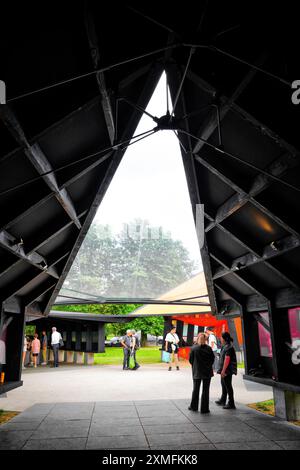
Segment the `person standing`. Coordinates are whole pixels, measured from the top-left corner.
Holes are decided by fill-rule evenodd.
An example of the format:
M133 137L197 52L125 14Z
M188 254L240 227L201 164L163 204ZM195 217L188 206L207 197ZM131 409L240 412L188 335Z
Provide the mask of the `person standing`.
M170 354L170 361L168 364L168 371L172 371L172 367L171 365L173 361L176 365L176 369L179 370L178 356L179 346L179 338L177 334L176 333L176 328L174 325L170 330L165 339L165 351L169 352Z
M28 364L29 366L33 366L32 349L32 340L30 336L28 336L27 339L27 348L28 360Z
M134 361L134 366L132 370L137 370L140 366L137 362L136 357L136 353L139 348L139 338L138 338L135 330L131 330L131 340L132 338L131 347L131 356L133 357Z
M131 350L132 340L132 335L131 330L127 330L126 333L127 334L123 337L122 337L120 342L123 348L123 370L129 370L129 366Z
M23 346L22 363L22 369L26 369L25 364L26 357L27 351L27 339L26 335L24 335Z
M211 347L206 344L206 335L203 333L199 333L197 340L197 344L192 347L190 352L189 361L192 366L193 384L193 389L191 403L188 409L194 411L198 411L199 403L199 396L201 383L202 381L201 409L200 407L201 413L209 413L209 391L211 379L213 376L213 366L215 359L215 357Z
M60 341L62 341L62 337L60 333L57 331L56 327L53 327L52 330L51 341L51 345L53 350L54 360L54 367L58 367L59 366L58 355L60 345Z
M46 331L42 331L41 344L42 361L41 365L46 365L47 363L47 350L48 340L47 336Z
M220 358L218 372L221 376L222 395L220 399L215 403L218 405L223 406L224 409L235 409L234 394L232 383L232 376L237 374L237 364L236 353L233 344L233 340L228 332L223 332L221 338L222 346L220 354ZM226 404L227 397L228 395L228 404Z
M32 347L32 351L33 363L34 368L38 367L37 366L37 357L38 357L40 353L40 349L41 345L40 341L38 338L38 334L36 333L35 332L34 337L31 347Z
M208 340L208 344L211 348L214 354L215 360L214 359L213 370L215 371L217 370L219 357L218 356L218 350L217 339L215 334L213 328L209 327L207 327L205 332L207 336Z

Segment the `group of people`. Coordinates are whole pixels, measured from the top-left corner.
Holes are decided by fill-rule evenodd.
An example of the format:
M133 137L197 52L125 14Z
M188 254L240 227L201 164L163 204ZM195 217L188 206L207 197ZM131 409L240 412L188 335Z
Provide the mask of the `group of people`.
M120 342L123 348L123 370L136 370L141 366L137 363L136 356L136 352L139 348L140 346L139 339L137 335L135 330L131 329L128 329L125 336L121 338ZM130 360L132 357L134 364L133 368L130 368Z
M28 336L24 335L22 366L25 370L25 365L26 357L29 352L29 363L35 368L37 367L38 359L40 356L42 366L47 365L47 357L48 339L46 331L42 331L40 339L38 333L35 333L33 339ZM61 334L57 331L56 327L53 327L51 337L51 346L53 350L54 360L54 367L58 367L58 355L59 347L63 345L62 338Z
M192 366L193 384L193 390L191 402L189 409L193 411L198 411L199 405L200 386L202 385L201 405L200 407L201 413L209 413L209 392L211 380L215 372L221 376L221 398L214 403L226 409L235 409L234 394L232 383L232 376L237 374L237 362L236 353L233 344L233 340L228 332L223 332L221 336L221 344L219 345L215 334L210 328L206 328L205 332L198 335L196 344L191 347L189 361ZM174 325L165 337L165 346L164 351L168 353L167 357L168 371L172 370L172 362L174 362L177 370L179 370L178 359L179 344L180 340L176 332L176 328Z
M207 343L207 337L204 333L200 333L197 340L197 344L192 347L190 352L189 361L192 366L193 384L193 390L191 402L189 409L193 411L198 411L199 405L199 396L201 383L202 381L202 392L200 409L201 413L209 413L209 392L211 379L214 375L213 367L216 361L216 357L212 348ZM236 353L233 344L233 340L228 332L223 332L221 336L221 348L218 360L218 364L216 372L221 375L221 390L222 388L221 398L214 403L226 409L235 409L234 394L232 383L232 376L237 374L237 362Z
M202 382L202 392L200 409L201 413L209 413L209 392L211 380L214 375L214 371L221 375L221 385L222 389L221 398L214 403L226 409L235 409L234 394L232 383L232 376L237 374L237 362L235 350L233 344L233 340L228 332L223 332L221 338L221 345L219 345L216 336L213 331L207 328L205 332L199 334L196 343L191 348L189 357L189 361L192 367L193 385L193 389L191 403L188 410L198 411L199 403L200 387ZM24 336L23 356L23 369L25 365L26 354L29 352L31 359L30 361L33 367L37 367L37 359L41 355L41 365L47 365L47 354L48 340L46 331L42 331L40 339L36 332L32 340L28 337ZM140 366L137 361L136 357L136 353L140 346L140 342L135 330L127 330L125 337L121 338L120 342L123 348L123 370L137 370ZM167 354L167 358L168 371L172 371L172 363L174 363L177 371L179 367L178 355L180 339L176 332L176 328L174 325L165 337L164 350ZM58 367L59 363L58 358L58 353L60 346L64 346L61 334L53 326L51 337L51 346L53 350L54 360L54 367ZM133 359L133 367L130 369L130 359Z

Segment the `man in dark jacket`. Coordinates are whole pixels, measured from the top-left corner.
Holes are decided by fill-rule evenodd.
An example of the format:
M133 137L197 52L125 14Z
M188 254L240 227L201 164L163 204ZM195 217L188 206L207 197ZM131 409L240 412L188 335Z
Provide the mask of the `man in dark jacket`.
M192 366L193 381L194 385L193 390L191 403L189 409L193 411L198 411L199 403L199 395L201 382L203 383L202 387L201 406L201 413L209 413L209 390L211 379L213 375L213 366L215 357L211 347L206 344L206 338L205 334L200 334L196 345L191 348L189 360Z

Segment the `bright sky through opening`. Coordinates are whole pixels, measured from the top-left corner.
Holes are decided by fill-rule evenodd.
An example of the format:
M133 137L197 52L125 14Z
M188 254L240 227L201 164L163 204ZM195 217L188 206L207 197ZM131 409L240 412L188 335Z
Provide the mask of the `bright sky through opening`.
M113 226L114 230L119 231L125 223L138 218L146 219L151 226L161 226L172 234L172 238L180 240L188 250L192 259L199 263L199 271L202 271L202 267L189 194L178 139L172 131L161 131L129 147L126 152L99 208L95 217L95 221ZM166 91L166 76L164 72L146 109L151 114L158 117L165 115L167 110ZM139 134L155 127L156 123L144 113L134 134Z

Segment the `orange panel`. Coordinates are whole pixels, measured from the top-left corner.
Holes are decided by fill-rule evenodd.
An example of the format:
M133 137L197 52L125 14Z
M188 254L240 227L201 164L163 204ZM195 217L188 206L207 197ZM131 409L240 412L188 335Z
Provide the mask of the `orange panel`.
M242 322L240 317L236 318L235 317L234 322L236 331L239 345L242 346L243 344L243 339L242 326Z

